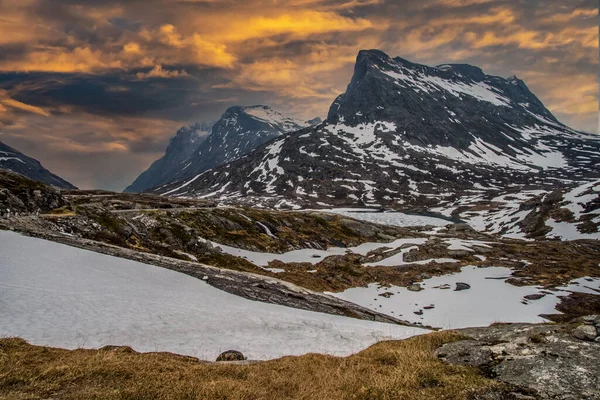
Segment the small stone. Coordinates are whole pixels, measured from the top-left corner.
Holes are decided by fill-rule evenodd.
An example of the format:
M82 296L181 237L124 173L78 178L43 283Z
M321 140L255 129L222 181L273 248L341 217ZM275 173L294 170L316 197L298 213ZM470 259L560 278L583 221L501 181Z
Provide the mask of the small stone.
M525 299L530 300L538 300L544 297L546 295L542 293L537 293L539 294L533 294L524 296Z
M433 309L436 307L433 305L427 305L429 306L424 306L423 309L428 310Z
M573 336L581 340L592 341L594 341L597 335L597 332L595 327L591 325L580 325L572 332Z
M246 360L246 358L241 352L233 350L229 350L222 353L218 356L216 360L217 362L222 361L242 361Z
M385 292L378 295L379 296L386 298L390 298L393 295L395 295L391 292Z
M204 281L206 281L210 278L207 276L203 276L202 279Z
M423 315L423 310L417 310L419 311L415 311L414 314L419 315Z
M418 292L424 289L418 284L413 284L407 287L407 288L409 291Z
M312 258L322 258L322 256L318 254L314 254L313 253Z
M446 290L446 289L450 289L452 287L448 284L442 284L444 285L435 286L434 288Z
M461 291L470 289L471 287L469 284L461 282L457 282L454 291Z

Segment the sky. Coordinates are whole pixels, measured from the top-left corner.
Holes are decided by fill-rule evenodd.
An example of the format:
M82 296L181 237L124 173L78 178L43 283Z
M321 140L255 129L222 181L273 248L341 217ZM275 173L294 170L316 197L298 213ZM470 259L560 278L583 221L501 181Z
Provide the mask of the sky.
M351 78L356 55L360 49L377 49L421 64L467 63L479 66L488 74L503 76L518 75L561 121L579 130L598 133L598 0L163 0L0 0L0 140L41 161L45 167L81 188L123 189L156 159L161 157L170 137L184 124L215 121L231 105L267 104L280 111L299 118L324 117L336 96L344 91Z

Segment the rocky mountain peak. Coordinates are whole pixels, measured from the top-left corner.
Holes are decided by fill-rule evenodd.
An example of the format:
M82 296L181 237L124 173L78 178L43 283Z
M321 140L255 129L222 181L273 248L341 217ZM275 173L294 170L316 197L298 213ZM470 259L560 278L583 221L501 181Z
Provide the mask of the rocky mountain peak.
M283 132L289 132L297 130L307 126L307 123L284 115L268 106L264 105L255 105L251 106L233 106L226 110L221 119L227 126L234 126L236 123L240 126L234 131L238 132L244 130L244 128L255 129L271 129Z
M411 138L422 144L456 145L458 141L448 142L447 137L454 137L465 145L472 144L479 131L486 130L490 122L505 126L533 125L537 122L544 121L559 124L554 116L528 88L524 82L515 77L507 79L486 74L478 67L466 64L444 64L434 67L419 64L397 57L392 59L379 50L364 50L359 52L353 76L346 91L335 100L329 111L327 121L332 124L343 123L349 126L355 126L368 121L387 121L402 127ZM471 113L467 124L455 117Z
M201 142L208 134L212 126L210 124L202 123L195 123L181 127L169 141L166 153L179 152L185 150L190 152L187 156L191 155L191 150Z

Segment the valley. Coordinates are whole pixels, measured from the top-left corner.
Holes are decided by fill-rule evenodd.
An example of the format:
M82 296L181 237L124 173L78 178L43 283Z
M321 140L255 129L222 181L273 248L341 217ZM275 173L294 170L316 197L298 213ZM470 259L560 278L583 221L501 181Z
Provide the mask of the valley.
M216 122L184 125L169 142L164 154L121 193L95 189L81 191L7 145L0 162L0 395L10 398L84 398L118 398L103 390L118 382L138 399L142 391L130 387L136 378L144 382L149 398L216 396L222 398L264 398L262 390L246 382L269 380L283 371L299 373L280 385L294 385L295 391L265 385L285 398L394 398L545 399L595 398L600 382L590 359L598 353L600 328L600 138L563 125L518 77L504 78L485 74L480 68L465 64L422 65L375 50L360 50L347 91L332 102L326 119L301 120L262 105L228 107ZM179 395L173 397L149 382L157 377L145 370L130 370L120 363L165 368L186 377L193 370L225 386L223 390L169 383ZM15 367L26 356L50 370L61 357L82 365L77 375L81 386L40 376L34 367ZM332 387L305 388L302 382L319 374L312 363L338 369ZM117 378L94 389L92 359L115 372ZM552 385L562 367L570 378L587 382L580 388L568 382ZM573 358L561 343L579 351ZM523 367L531 374L516 373Z

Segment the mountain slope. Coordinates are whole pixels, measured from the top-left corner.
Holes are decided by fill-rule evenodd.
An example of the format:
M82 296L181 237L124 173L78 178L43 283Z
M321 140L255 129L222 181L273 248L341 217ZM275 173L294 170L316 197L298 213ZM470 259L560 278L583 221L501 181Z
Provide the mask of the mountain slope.
M21 174L30 179L60 188L69 189L75 189L76 187L58 176L53 174L42 166L40 162L23 154L15 149L1 142L0 143L0 169L6 169Z
M353 77L345 93L334 101L324 124L296 132L268 143L237 161L200 175L165 186L156 192L179 196L219 197L223 200L244 198L279 206L379 205L390 206L429 206L437 204L440 198L451 197L471 189L491 189L527 185L555 186L560 181L600 177L600 171L595 167L600 161L600 136L575 131L560 123L529 90L524 82L515 77L507 79L486 75L477 67L461 64L432 67L416 64L400 58L391 58L376 49L359 52Z
M179 129L174 137L170 141L164 156L155 162L145 171L129 186L123 192L142 192L147 189L164 184L173 180L183 167L185 161L191 156L194 151L205 138L211 126L197 123L192 125L183 127Z

